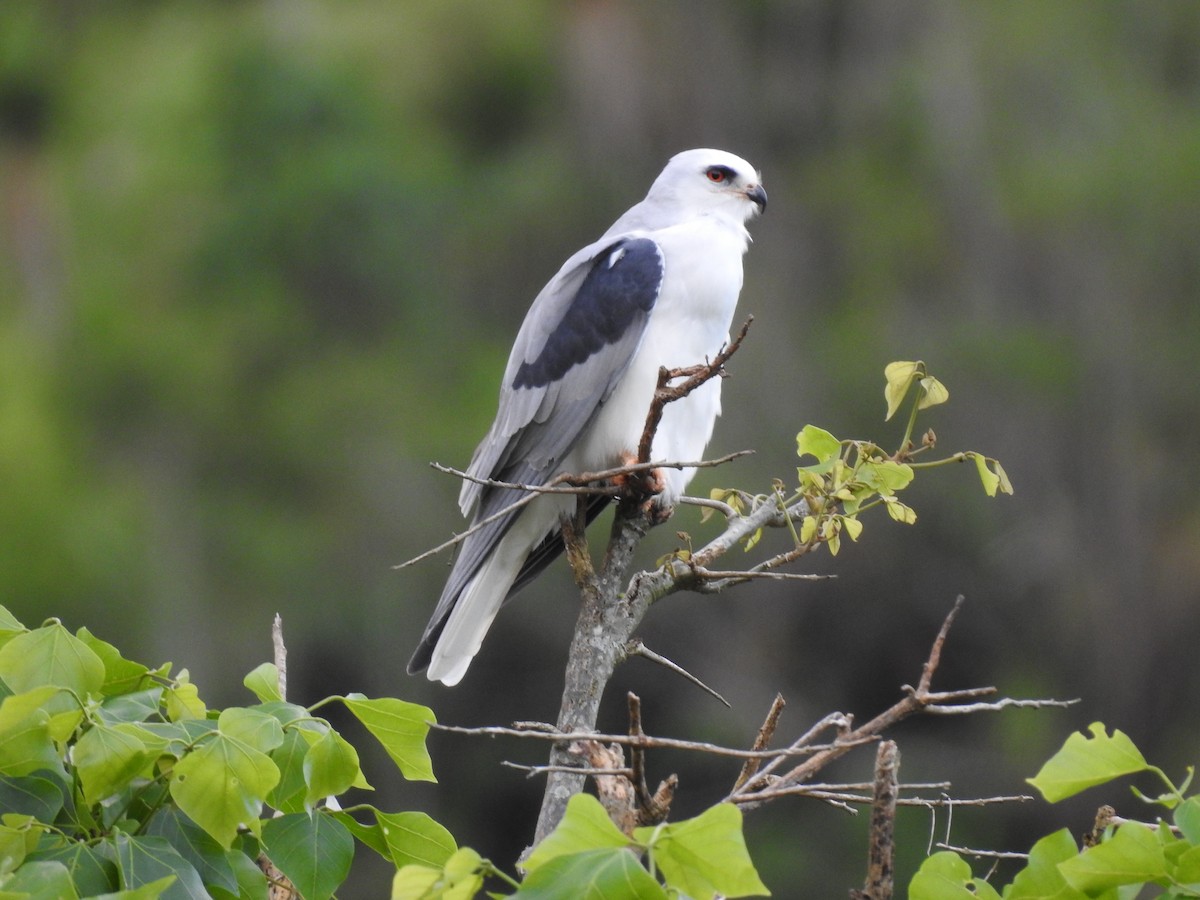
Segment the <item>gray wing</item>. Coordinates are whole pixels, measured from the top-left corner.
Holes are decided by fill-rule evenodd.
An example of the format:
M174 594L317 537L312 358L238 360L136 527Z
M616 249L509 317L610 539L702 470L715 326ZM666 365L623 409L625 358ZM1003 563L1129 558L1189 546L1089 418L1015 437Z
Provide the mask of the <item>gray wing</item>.
M533 484L544 483L618 383L638 346L661 287L665 265L657 243L645 237L623 237L588 248L572 259L536 299L518 335L503 379L496 421L474 455L468 472L478 478ZM466 481L459 500L465 515L482 510L490 489Z
M496 421L474 455L468 472L475 477L521 484L542 485L557 473L558 465L618 383L639 345L662 284L664 266L660 247L649 238L625 236L591 245L570 260L535 300L518 335L504 376ZM519 511L502 516L465 539L438 603L409 666L410 674L426 667L445 623L464 589L507 532ZM520 491L465 482L459 499L464 513L477 522L499 512L522 496ZM508 596L525 585L562 551L562 543L552 534L530 550ZM588 521L604 507L603 497L589 502Z

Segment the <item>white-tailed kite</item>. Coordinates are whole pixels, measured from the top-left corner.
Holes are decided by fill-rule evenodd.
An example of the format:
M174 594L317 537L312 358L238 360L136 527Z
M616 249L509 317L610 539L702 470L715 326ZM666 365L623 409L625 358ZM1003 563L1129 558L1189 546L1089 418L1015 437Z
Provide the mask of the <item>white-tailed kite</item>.
M743 279L742 260L750 239L744 224L766 206L767 196L752 165L731 153L698 148L673 156L641 202L626 211L600 239L573 255L535 299L518 334L503 377L496 420L472 458L468 473L479 479L542 486L561 473L596 471L624 464L635 456L661 367L691 366L713 358L725 344ZM559 517L575 508L575 496L546 494L470 534L463 542L443 592L407 670L453 686L461 680L501 605L542 571L562 550ZM693 461L701 458L720 410L720 379L712 379L686 397L666 406L651 451L655 460ZM464 481L459 500L463 514L475 523L494 515L522 497L521 491ZM695 471L671 469L658 472L663 490L654 500L663 510L673 507ZM606 501L599 497L588 512L594 516Z

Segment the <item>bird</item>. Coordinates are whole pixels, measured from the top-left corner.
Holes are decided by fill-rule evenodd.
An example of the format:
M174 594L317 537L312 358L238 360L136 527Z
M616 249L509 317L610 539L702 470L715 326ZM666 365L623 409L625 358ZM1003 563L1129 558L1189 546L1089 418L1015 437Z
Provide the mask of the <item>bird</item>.
M543 571L563 550L559 517L575 508L576 496L542 493L520 508L497 516L527 492L493 484L544 486L560 474L602 471L634 460L661 369L689 366L710 360L725 346L743 281L742 260L751 240L746 223L766 209L767 196L755 167L735 154L716 149L691 149L672 156L643 199L622 214L603 235L571 256L534 299L520 328L504 371L495 420L473 455L458 498L461 512L475 526L462 542L438 602L407 669L451 687L461 681L501 606ZM652 460L693 462L701 458L720 412L720 379L711 379L685 398L666 405L652 445ZM653 473L655 509L669 515L696 469L661 468ZM599 512L608 497L589 501L588 520Z

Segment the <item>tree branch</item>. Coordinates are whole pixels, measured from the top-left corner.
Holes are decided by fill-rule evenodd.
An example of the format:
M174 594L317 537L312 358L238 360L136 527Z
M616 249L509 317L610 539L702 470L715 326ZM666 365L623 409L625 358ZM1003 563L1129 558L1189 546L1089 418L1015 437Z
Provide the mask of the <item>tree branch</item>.
M563 694L557 725L560 731L594 730L602 696L616 666L627 657L632 635L654 599L652 595L628 590L623 592L635 549L659 517L634 484L630 491L618 504L605 556L598 570L592 566L582 528L573 528L564 523L563 538L583 600L568 656ZM683 397L723 371L722 367L738 348L749 326L748 320L735 341L721 351L711 363L672 374L661 372L638 450L637 464L649 463L653 439L665 405ZM550 771L532 844L538 844L560 821L571 796L583 789L585 777L567 772ZM561 743L552 748L550 766L566 766L570 762L568 749ZM672 377L687 376L683 384L667 387Z
M900 754L895 741L883 741L877 750L868 857L868 868L863 890L859 892L851 891L851 900L891 900L893 893L894 867L894 837L895 813L898 799Z

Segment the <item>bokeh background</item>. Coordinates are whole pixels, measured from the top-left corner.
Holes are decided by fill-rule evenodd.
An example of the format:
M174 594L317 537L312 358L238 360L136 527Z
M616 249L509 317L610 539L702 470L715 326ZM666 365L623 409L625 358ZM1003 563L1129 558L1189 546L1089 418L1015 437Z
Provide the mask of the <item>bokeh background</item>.
M716 598L674 597L651 612L642 637L727 695L732 711L640 659L619 670L605 725L624 728L622 691L638 691L652 733L745 744L778 690L790 701L782 730L793 735L831 709L871 716L914 680L938 624L958 593L968 596L936 686L996 685L1010 696L1081 697L1073 709L909 722L897 731L906 781L952 778L957 797L1016 793L1070 731L1098 718L1124 730L1173 775L1197 760L1200 617L1200 3L893 3L882 0L636 3L632 0L395 2L8 2L0 5L0 600L30 625L52 615L90 628L139 660L188 666L210 705L247 702L240 678L270 654L269 619L282 612L290 650L292 700L356 691L428 702L445 722L481 725L554 718L576 598L561 563L504 611L464 684L451 692L402 671L446 574L442 562L392 568L457 529L456 483L426 463L463 464L490 421L507 349L530 300L559 264L639 198L671 153L696 145L731 149L760 166L772 204L754 230L740 310L757 322L732 368L712 453L755 447L758 455L696 479L694 491L794 477L794 433L811 421L839 435L898 439L900 426L883 424L882 367L893 359L924 359L953 395L927 418L945 449L978 449L1003 460L1016 496L986 499L970 466L923 476L910 493L920 521L912 528L870 518L860 543L806 567L836 581L759 585ZM499 760L539 761L535 747L435 734L436 787L392 782L381 758L365 758L382 809L425 808L483 854L509 864L530 837L540 789ZM749 816L749 845L777 897L842 896L863 877L865 818L800 800ZM1099 801L1140 814L1121 790L1052 808L1043 803L955 814L952 842L1016 850L1060 825L1084 832ZM665 754L651 758L651 777L681 774L680 816L723 796L735 767ZM714 531L687 508L646 543L643 562ZM931 836L928 813L901 814L901 881L919 864ZM380 896L387 874L361 853L345 896ZM830 773L848 781L869 777L868 750Z

